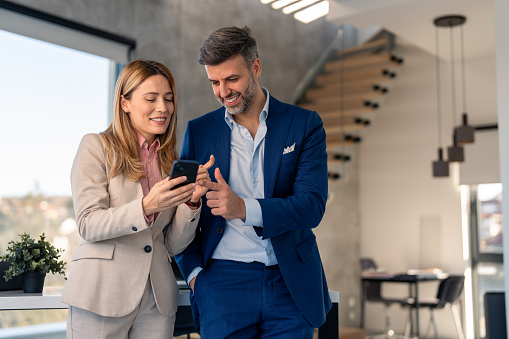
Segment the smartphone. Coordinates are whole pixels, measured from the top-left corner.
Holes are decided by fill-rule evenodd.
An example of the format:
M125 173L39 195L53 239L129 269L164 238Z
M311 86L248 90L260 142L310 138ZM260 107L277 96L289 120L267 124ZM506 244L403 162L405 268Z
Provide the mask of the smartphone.
M186 181L182 183L172 187L171 189L175 189L188 184L196 181L197 174L199 167L199 162L192 160L186 160L178 159L173 162L170 177L172 179L183 176L187 177Z

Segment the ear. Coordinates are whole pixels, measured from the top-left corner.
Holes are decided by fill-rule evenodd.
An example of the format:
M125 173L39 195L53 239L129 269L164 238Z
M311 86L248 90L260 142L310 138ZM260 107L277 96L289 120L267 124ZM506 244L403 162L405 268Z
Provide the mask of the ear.
M130 102L122 95L121 94L120 105L121 107L124 112L129 113L130 111Z
M253 63L251 67L252 69L253 75L257 78L260 76L262 71L261 62L259 58L256 58Z

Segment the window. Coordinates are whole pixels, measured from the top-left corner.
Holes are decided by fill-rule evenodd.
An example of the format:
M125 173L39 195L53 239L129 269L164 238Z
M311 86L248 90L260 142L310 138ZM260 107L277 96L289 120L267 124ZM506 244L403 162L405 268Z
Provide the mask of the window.
M114 83L122 65L127 62L129 53L134 46L134 42L106 34L93 35L96 30L20 6L0 1L0 141L3 150L0 180L0 254L4 251L10 240L16 240L20 232L27 232L37 239L44 231L48 240L56 246L65 250L61 258L68 263L67 270L71 265L71 259L80 241L76 228L70 185L70 172L73 160L82 136L87 133L99 133L109 125ZM60 331L65 328L66 310L43 311L0 311L0 337L4 328L60 322L57 326L49 326ZM44 286L64 286L64 277L48 274Z
M471 186L470 191L471 240L472 266L473 278L474 312L478 320L475 326L476 337L484 338L486 334L484 318L484 305L483 300L485 292L493 292L504 291L503 247L502 246L503 222L501 206L502 206L502 186L499 182L495 184L483 184L475 186Z

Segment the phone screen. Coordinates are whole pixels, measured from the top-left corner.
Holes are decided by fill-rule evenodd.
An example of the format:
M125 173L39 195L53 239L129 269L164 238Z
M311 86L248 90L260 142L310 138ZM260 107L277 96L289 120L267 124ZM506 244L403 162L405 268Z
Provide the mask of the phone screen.
M170 177L172 179L183 176L187 177L186 181L171 188L174 189L192 183L196 181L197 174L199 167L199 162L192 160L186 160L178 159L173 162Z

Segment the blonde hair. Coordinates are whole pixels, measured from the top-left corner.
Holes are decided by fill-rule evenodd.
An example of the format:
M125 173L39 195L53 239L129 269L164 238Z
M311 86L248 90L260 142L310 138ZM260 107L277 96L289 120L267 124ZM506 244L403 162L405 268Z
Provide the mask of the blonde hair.
M148 78L155 75L162 75L167 79L173 92L174 111L170 118L169 126L164 134L159 135L160 147L157 152L158 162L166 173L170 173L172 162L178 158L176 147L177 105L177 94L175 81L171 72L165 65L152 60L137 60L130 63L121 71L116 84L113 120L107 129L101 134L105 143L107 163L111 170L109 175L110 179L120 172L132 181L138 181L146 175L140 156L139 144L136 132L133 127L128 114L121 109L121 98L130 99L134 90L144 81Z

